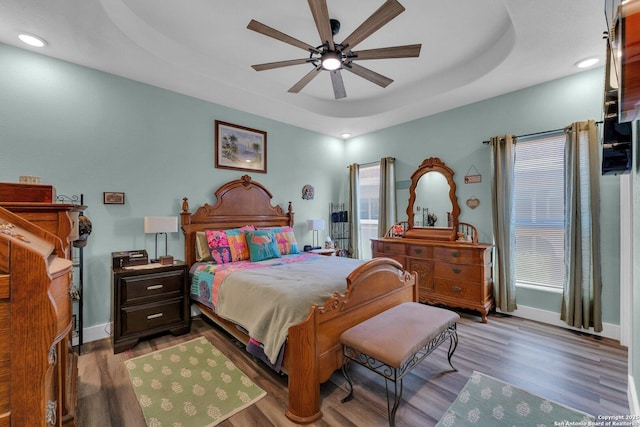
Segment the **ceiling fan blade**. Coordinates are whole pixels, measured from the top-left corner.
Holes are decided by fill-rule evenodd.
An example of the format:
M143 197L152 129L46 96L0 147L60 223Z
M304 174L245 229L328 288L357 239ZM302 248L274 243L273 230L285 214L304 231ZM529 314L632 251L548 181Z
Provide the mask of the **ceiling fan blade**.
M419 56L421 48L421 44L413 44L411 45L407 45L374 49L351 52L351 56L347 57L346 61L378 59L400 58L417 57Z
M307 51L320 52L318 49L301 41L279 31L266 25L252 19L246 28L273 38L288 44L298 47Z
M375 72L371 70L358 65L354 63L352 63L347 66L343 68L350 71L355 74L368 80L384 88L393 82L393 80L389 78Z
M288 92L293 93L297 93L305 87L312 79L318 75L322 67L320 66L319 66L307 73L304 77L288 90Z
M282 61L252 65L252 66L256 71L260 71L278 68L308 63L310 61L309 57L304 59L298 59Z
M334 50L333 34L332 33L330 21L326 0L307 0L312 13L322 43L328 43L329 49Z
M346 97L346 92L343 80L339 69L337 70L330 71L331 80L334 92L335 99L340 99Z
M347 49L353 49L358 44L383 26L405 10L405 8L396 0L387 0L381 7L368 18L345 39L341 44L348 46Z

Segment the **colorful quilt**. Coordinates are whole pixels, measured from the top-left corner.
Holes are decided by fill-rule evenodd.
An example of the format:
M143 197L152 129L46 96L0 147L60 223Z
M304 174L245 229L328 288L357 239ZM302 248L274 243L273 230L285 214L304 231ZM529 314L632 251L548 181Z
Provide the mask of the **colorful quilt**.
M289 327L304 320L313 305L322 305L336 291L342 293L346 292L346 277L364 261L340 257L330 257L307 253L303 253L257 262L237 262L219 265L197 266L193 269L192 298L213 308L219 316L235 323L251 337L254 344L259 343L270 364L276 364L287 336Z

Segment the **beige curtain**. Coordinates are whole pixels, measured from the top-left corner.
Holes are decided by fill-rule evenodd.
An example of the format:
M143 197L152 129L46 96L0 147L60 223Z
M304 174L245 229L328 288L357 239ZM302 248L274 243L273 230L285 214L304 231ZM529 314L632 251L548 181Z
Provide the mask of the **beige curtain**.
M359 165L356 163L349 165L349 188L350 192L349 197L349 206L350 220L349 224L350 242L350 246L349 250L351 258L359 258L362 252L361 247L361 242L359 226L360 216L359 189Z
M602 331L601 300L602 287L601 276L599 217L600 198L599 193L599 146L596 123L591 121L577 122L566 128L565 167L565 275L561 317L569 326L588 329L592 326L596 332Z
M516 301L515 270L515 238L514 215L514 180L515 148L516 138L511 135L490 138L490 142L492 153L492 192L494 255L494 295L497 308L504 312L512 312L517 308Z
M395 159L391 157L383 157L380 162L379 207L378 230L378 237L383 237L391 226L396 223L396 189L395 168Z

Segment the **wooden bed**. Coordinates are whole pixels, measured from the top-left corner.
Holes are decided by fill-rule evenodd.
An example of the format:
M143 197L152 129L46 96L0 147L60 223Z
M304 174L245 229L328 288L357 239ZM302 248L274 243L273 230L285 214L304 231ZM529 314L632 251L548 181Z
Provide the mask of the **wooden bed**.
M335 370L339 369L343 362L342 348L339 343L339 335L347 329L387 309L406 301L418 301L415 276L404 271L401 264L389 258L376 258L355 269L347 278L347 290L344 295L337 292L322 306L311 306L306 320L289 328L282 369L288 375L289 405L285 415L292 421L301 424L308 424L321 418L320 403L320 384L328 380ZM204 204L192 214L189 210L188 198L182 199L181 224L185 237L185 261L190 265L196 262L196 232L204 230L220 230L240 227L250 224L260 227L293 225L294 215L290 201L287 213L279 206L271 206L272 195L265 187L245 175L241 179L228 182L215 191L216 201L214 205ZM208 307L196 301L192 301L205 315L236 338L246 344L250 339L232 323L220 318Z

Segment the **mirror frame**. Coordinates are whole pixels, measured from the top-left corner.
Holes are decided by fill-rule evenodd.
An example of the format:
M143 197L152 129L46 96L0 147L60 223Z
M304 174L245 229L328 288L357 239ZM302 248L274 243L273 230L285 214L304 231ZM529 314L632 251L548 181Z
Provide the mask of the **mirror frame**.
M407 208L408 224L408 228L405 233L405 237L410 238L417 238L433 240L441 240L454 241L456 238L456 232L458 227L460 210L457 200L455 183L452 177L456 173L437 157L426 158L411 177L410 197ZM449 185L449 195L452 206L452 228L436 227L414 227L414 205L416 198L415 190L421 177L427 173L435 171L442 173L446 178Z

